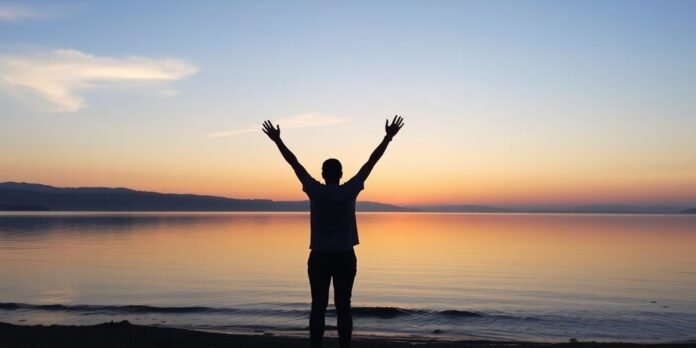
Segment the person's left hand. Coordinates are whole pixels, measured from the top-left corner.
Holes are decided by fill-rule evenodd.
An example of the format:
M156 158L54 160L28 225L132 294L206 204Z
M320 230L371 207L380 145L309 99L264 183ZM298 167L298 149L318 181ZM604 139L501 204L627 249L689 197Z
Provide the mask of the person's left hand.
M280 128L278 124L274 129L273 123L272 125L271 121L268 120L263 122L263 131L271 140L275 142L280 141Z

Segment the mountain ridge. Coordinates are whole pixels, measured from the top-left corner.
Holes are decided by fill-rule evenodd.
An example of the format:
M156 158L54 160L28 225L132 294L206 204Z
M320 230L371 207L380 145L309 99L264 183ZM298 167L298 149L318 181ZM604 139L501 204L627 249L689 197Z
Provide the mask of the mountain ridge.
M121 187L58 187L42 184L11 181L0 183L0 211L164 211L260 211L289 212L309 210L309 201L276 201L268 199L241 199L209 195L191 194L164 193L149 191L142 191ZM513 207L467 204L433 205L411 205L403 206L385 203L366 201L358 201L355 210L365 212L427 212L450 213L560 213L609 214L693 214L696 210L685 207L661 205L641 206L622 204L598 204L592 205L529 207Z
M18 182L5 182L0 184L0 210L26 211L31 210L43 211L47 210L60 211L309 211L309 201L275 201L268 199L241 199L207 195L164 193L148 191L140 191L127 188L89 187L56 187L42 184ZM357 211L412 211L412 209L384 203L365 201L358 201L356 207Z

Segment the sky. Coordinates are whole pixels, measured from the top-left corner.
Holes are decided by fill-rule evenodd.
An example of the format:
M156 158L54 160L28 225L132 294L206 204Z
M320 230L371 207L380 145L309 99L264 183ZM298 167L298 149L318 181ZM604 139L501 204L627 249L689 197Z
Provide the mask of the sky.
M322 161L333 156L343 162L345 180L357 171L384 136L384 120L398 113L406 122L369 178L359 199L401 204L573 205L610 203L696 205L696 26L694 1L126 1L0 1L0 181L36 182L57 186L106 186L165 192L207 194L238 198L306 199L292 171L260 129L264 119L279 123L284 141L314 177L320 178Z

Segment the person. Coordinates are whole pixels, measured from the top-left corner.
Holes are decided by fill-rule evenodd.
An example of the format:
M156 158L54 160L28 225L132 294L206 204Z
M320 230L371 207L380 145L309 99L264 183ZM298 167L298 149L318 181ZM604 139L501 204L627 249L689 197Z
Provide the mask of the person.
M366 180L394 137L404 125L403 118L397 115L390 124L388 118L385 123L385 137L373 152L368 160L352 178L344 183L339 184L343 174L341 162L333 158L327 159L322 166L323 184L313 178L283 142L280 135L280 125L275 126L269 121L263 122L263 131L277 146L283 157L290 165L294 171L310 201L310 253L308 261L308 273L312 298L310 320L310 340L312 348L321 347L325 328L325 314L328 302L330 283L333 278L339 344L340 348L350 348L352 331L351 295L357 268L357 261L353 247L359 243L355 212L356 200Z

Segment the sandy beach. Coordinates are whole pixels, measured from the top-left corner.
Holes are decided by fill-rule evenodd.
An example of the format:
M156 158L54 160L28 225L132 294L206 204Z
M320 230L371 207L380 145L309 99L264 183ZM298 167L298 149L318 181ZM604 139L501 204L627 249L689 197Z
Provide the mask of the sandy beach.
M0 323L0 347L41 347L45 348L82 347L130 347L134 348L157 347L171 347L175 348L192 347L282 347L293 348L306 347L309 341L305 338L283 337L264 335L236 335L204 332L172 328L135 325L125 322L109 323L86 326L41 325L27 326ZM694 343L652 344L608 343L585 342L567 343L502 342L486 341L431 342L408 342L398 341L388 338L359 338L354 340L354 348L371 348L375 347L394 348L411 347L415 346L424 348L439 347L522 347L526 348L543 347L657 347L663 348L674 347L693 347ZM326 338L325 347L338 347L337 342L332 338Z

